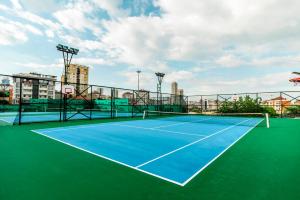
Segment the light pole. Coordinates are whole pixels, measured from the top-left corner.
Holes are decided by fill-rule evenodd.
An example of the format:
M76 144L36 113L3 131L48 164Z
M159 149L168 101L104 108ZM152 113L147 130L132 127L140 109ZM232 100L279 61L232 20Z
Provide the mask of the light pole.
M159 110L161 111L162 109L162 99L161 86L163 78L165 75L166 74L158 72L154 74L156 75L158 79L157 88L157 101L159 102L158 109Z
M141 70L137 70L136 73L137 71L138 79L138 93L140 90L140 76Z
M64 86L66 86L68 81L67 78L68 73L68 69L70 65L73 55L77 55L79 51L80 50L70 47L60 44L59 43L56 47L58 51L61 51L63 55L64 63ZM67 95L64 90L63 93L64 93L63 104L63 120L66 121L67 119ZM63 88L60 89L63 90Z

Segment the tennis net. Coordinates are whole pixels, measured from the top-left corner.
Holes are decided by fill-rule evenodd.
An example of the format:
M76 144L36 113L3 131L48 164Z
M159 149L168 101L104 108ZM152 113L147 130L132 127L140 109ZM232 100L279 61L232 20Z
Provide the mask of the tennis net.
M254 126L263 126L268 128L270 127L269 116L267 113L212 113L206 114L200 113L202 114L196 113L185 113L171 112L153 111L149 111L145 110L143 115L143 119L149 119L169 121L173 121L185 123L196 123L215 124L230 125L249 126L253 127Z

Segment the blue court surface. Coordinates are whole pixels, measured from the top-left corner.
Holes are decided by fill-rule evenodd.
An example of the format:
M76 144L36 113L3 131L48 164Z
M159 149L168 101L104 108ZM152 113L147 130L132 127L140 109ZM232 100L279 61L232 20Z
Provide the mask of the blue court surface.
M21 118L22 122L25 123L36 122L59 121L62 116L60 116L60 112L23 112ZM0 113L0 121L7 123L12 124L17 121L18 121L18 113L16 112L6 112L4 113ZM85 119L89 119L90 113L88 112L83 112L83 114L72 112L68 112L66 117L71 119L69 120ZM103 118L111 118L111 113L109 112L92 112L91 115L92 119ZM117 117L131 117L133 113L123 113L119 112L116 116ZM137 116L141 116L143 114L138 112Z
M150 119L107 123L54 128L48 129L32 130L34 132L63 143L120 164L182 186L186 184L232 145L262 121L260 118L230 117L222 117L194 116L187 119L178 116L174 117L168 117L161 119Z

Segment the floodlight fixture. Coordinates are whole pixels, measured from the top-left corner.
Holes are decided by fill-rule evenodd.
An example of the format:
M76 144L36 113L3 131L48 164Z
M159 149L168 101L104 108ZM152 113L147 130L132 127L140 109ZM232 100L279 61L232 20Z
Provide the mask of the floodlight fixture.
M72 47L65 46L67 45L58 44L56 47L59 52L60 50L63 54L64 64L64 83L67 84L67 75L69 66L70 66L73 55L77 55L79 51L80 50Z

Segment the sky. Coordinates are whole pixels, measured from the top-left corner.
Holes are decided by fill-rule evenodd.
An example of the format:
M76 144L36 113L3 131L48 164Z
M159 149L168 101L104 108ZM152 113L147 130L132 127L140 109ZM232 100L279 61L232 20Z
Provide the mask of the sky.
M298 90L293 84L289 83L288 79L293 77L291 71L300 71L300 0L294 0L186 0L182 1L172 0L54 0L0 0L0 74L13 74L23 72L36 72L60 76L63 71L63 62L61 52L56 51L56 45L60 43L79 49L79 54L73 58L72 63L83 64L90 67L90 84L94 84L137 89L137 75L136 70L141 70L141 88L155 91L157 82L154 72L162 72L166 74L162 87L164 92L170 92L170 83L176 80L186 95L289 90Z

